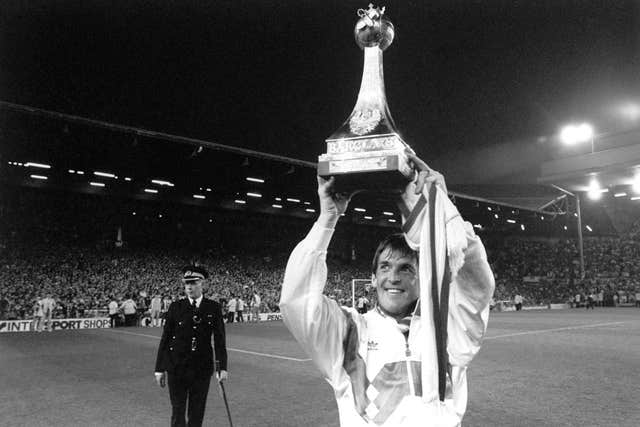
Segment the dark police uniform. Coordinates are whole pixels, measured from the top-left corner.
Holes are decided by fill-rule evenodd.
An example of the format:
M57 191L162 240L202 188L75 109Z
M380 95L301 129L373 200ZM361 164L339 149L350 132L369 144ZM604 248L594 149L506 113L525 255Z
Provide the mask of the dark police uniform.
M214 372L213 350L211 344L211 337L213 333L218 370L227 370L227 357L224 324L220 305L214 301L203 297L198 308L194 307L188 298L176 301L171 304L166 315L166 321L158 351L155 372L168 372L168 382L172 411L171 426L185 426L184 416L188 398L188 426L200 426L203 420L210 379Z

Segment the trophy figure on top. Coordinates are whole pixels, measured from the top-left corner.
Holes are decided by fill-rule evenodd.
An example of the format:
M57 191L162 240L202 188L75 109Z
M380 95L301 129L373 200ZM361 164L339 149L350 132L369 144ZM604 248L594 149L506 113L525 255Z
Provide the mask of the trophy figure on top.
M364 52L364 64L361 85L356 104L351 114L341 127L326 139L327 152L319 156L318 167L318 175L324 178L336 177L336 189L341 192L370 191L389 193L400 193L415 174L409 165L405 150L410 148L403 140L396 128L388 107L385 91L383 67L383 52L392 44L394 37L394 25L384 16L385 8L379 8L369 4L368 10L358 9L359 19L354 29L355 41Z

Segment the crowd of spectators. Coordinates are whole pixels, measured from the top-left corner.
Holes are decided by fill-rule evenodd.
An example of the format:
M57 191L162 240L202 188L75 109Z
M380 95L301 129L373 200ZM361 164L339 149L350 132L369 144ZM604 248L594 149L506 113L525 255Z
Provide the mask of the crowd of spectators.
M255 291L262 299L261 312L277 312L282 277L289 253L310 227L312 219L220 212L185 213L189 208L175 208L172 212L165 206L143 204L83 195L44 195L35 192L17 197L13 204L3 205L0 214L2 222L0 252L0 319L31 318L35 301L50 292L58 303L54 317L83 317L105 312L110 301L120 302L129 297L139 300L143 309L153 295L176 299L183 293L179 273L181 267L193 261L202 265L211 273L207 295L227 302L233 295L249 301ZM635 296L640 290L640 223L630 233L616 237L589 237L584 240L585 276L581 277L578 251L575 240L526 237L488 236L485 240L489 259L496 277L495 300L512 300L517 293L523 296L525 305L574 302L578 293L584 302L589 295L603 293L606 301L635 303ZM352 279L370 279L370 260L378 238L395 230L361 226L339 228L328 256L329 272L326 294L345 305L351 305ZM356 288L356 298L364 294L375 305L375 292L361 282Z
M605 236L585 238L583 243L584 259L584 277L580 264L580 258L576 239L559 239L507 238L494 245L489 247L489 258L496 276L496 285L495 300L511 300L516 293L522 295L527 303L534 305L556 303L568 303L576 306L576 299L583 304L590 296L600 294L604 305L612 305L620 303L634 303L640 290L640 237L636 230L640 227L636 224L630 233L618 237Z

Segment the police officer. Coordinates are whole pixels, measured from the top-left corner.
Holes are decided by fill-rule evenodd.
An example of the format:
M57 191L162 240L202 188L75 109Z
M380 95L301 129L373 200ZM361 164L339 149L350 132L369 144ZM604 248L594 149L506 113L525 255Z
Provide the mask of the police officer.
M227 358L224 323L222 317L221 307L217 302L203 297L202 287L209 274L201 267L197 266L187 266L181 272L187 298L172 302L166 314L166 320L158 351L155 370L156 381L161 388L168 382L172 411L171 426L202 426L210 380L215 370L217 381L227 380ZM218 367L214 370L212 340L214 344L216 360ZM188 423L185 425L185 413L188 402Z

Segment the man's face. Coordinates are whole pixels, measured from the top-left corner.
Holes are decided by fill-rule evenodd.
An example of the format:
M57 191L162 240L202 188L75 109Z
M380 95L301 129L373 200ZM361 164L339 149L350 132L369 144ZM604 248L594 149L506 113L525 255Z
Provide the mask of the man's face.
M185 294L190 298L195 299L199 298L202 294L202 288L203 280L195 280L193 281L184 281L185 290Z
M381 253L378 261L375 274L372 277L372 283L376 287L378 300L380 307L388 314L396 318L401 318L409 314L412 304L418 299L419 291L418 268L416 257L412 256L404 256L398 252L394 252L389 248L385 248Z

